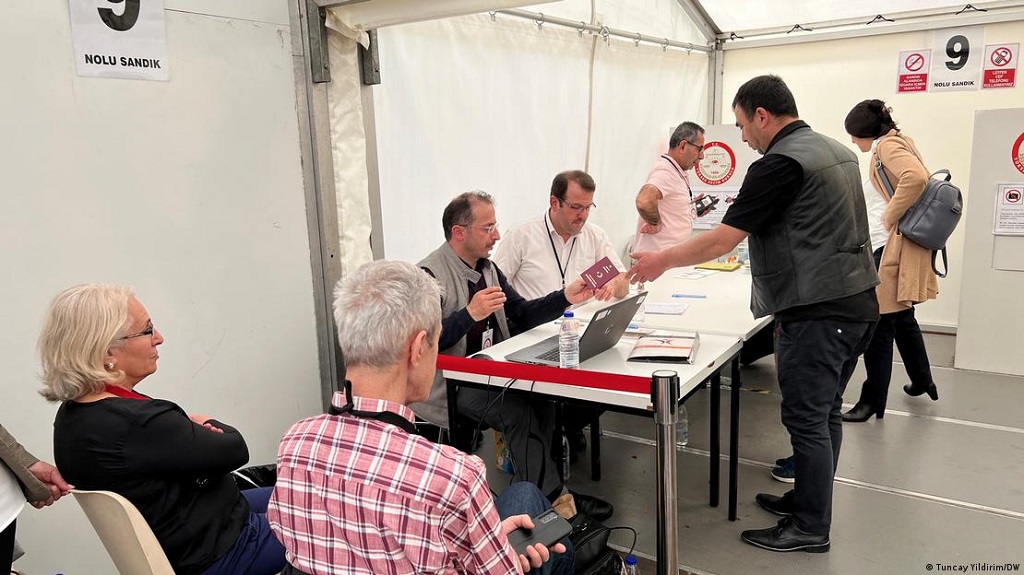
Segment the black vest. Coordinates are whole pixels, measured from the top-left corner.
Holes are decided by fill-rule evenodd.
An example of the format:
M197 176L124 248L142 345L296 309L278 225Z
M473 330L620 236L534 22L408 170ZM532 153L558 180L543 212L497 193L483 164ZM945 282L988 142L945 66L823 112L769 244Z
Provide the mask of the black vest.
M767 154L778 154L794 159L803 167L803 186L782 217L771 224L766 231L750 237L752 283L751 310L757 318L793 307L829 301L860 293L879 283L871 253L863 188L856 156L843 145L808 128L799 128L774 144Z

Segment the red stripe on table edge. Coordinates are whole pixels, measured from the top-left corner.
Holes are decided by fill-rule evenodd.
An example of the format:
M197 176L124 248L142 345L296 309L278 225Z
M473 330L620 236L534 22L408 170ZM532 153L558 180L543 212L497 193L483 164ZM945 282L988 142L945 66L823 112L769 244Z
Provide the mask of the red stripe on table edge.
M651 385L651 378L575 369L565 369L546 366L477 359L439 354L437 358L437 369L446 370L490 376L512 378L529 381L537 381L571 385L581 387L637 393L650 395Z

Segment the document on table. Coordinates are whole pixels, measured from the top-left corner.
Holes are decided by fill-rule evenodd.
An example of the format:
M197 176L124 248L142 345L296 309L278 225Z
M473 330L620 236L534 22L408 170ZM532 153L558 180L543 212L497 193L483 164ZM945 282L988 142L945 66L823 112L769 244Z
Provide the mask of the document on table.
M683 302L645 302L644 307L645 312L649 314L674 315L682 315L688 308L688 304Z
M699 279L718 273L718 270L700 269L691 269L685 270L674 275L674 277L682 279L690 279L692 280Z

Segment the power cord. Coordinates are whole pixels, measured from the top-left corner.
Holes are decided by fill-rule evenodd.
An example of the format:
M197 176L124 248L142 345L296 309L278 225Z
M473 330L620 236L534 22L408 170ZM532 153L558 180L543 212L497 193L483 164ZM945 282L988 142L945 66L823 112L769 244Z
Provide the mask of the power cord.
M637 541L637 533L635 529L631 527L625 526L619 526L615 527L609 527L608 530L610 531L623 530L627 530L633 533L633 540L628 552L627 551L627 555L632 555Z

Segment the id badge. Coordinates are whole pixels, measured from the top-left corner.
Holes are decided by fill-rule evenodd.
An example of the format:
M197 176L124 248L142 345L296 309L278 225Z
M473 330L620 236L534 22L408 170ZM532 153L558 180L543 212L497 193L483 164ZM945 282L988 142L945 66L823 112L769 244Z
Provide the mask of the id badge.
M493 345L493 328L489 328L483 332L482 336L481 345L481 350L489 348Z

